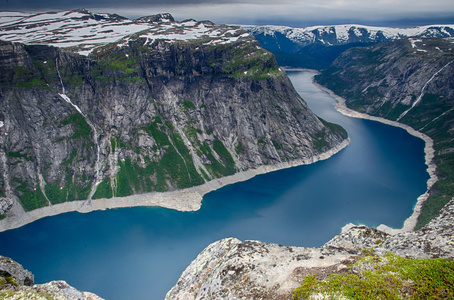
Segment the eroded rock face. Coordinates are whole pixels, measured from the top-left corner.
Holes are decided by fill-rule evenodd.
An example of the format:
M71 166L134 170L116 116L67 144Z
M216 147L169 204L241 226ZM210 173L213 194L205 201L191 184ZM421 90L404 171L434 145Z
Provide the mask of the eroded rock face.
M54 281L47 283L34 285L34 275L29 271L23 268L23 266L8 257L0 256L0 299L27 299L46 300L50 299L59 300L101 300L103 299L94 294L87 292L82 292L69 285L64 281Z
M229 238L214 243L207 247L190 265L183 273L175 287L167 295L165 299L289 299L293 290L300 285L301 280L308 274L329 272L345 269L345 261L351 259L354 253L359 255L360 251L331 248L308 248L284 246L256 241L246 241L242 242L234 238Z
M4 198L0 198L0 215L2 215L9 211L12 207L13 205L13 201L12 199Z
M34 282L34 275L29 271L24 269L23 266L16 262L10 258L2 256L0 256L0 276L5 277L12 277L18 285L32 286Z
M183 299L187 300L200 299L292 299L292 291L299 286L305 277L310 274L320 275L322 278L330 274L343 272L367 249L381 255L392 252L405 257L420 258L454 257L454 230L452 225L454 220L454 199L443 210L441 215L419 231L391 235L365 226L356 226L343 233L338 235L321 247L315 248L291 247L254 241L242 241L232 238L225 239L214 243L207 247L188 267L183 273L177 283L167 294L166 299Z

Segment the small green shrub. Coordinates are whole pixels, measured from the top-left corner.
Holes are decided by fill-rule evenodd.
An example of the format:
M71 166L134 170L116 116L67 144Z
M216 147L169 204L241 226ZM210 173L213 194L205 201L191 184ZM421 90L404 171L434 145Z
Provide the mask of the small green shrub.
M91 133L92 129L91 128L85 119L82 115L78 113L75 113L68 116L63 120L61 121L61 125L62 127L70 124L74 124L74 132L70 139L73 139L82 138L86 140L90 140Z
M282 145L276 141L275 140L271 140L276 150L280 150L282 149Z
M182 104L183 108L186 110L191 110L196 109L196 107L194 103L192 101L188 100L184 100Z
M20 151L16 152L7 152L7 156L13 158L23 158L28 161L32 161L32 160L31 156L27 153L24 153L24 154Z
M239 140L236 144L235 149L235 151L238 155L246 151L246 150L240 141Z
M110 177L106 178L97 186L97 187L96 191L92 197L92 199L108 198L106 199L108 199L113 197L112 188L110 184Z
M14 278L10 276L6 276L5 278L6 282L12 285L17 287L18 285L15 279Z

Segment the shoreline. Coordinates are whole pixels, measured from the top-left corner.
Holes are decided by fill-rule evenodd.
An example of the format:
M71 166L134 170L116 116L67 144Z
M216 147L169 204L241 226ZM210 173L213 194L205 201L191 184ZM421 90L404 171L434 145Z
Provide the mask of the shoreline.
M350 142L349 137L329 150L313 157L309 158L280 163L275 165L265 165L258 168L239 172L232 175L220 178L214 179L201 185L181 190L165 192L154 192L121 197L105 198L93 200L85 200L66 202L36 209L31 211L9 216L0 221L0 232L18 228L43 218L70 212L88 213L94 211L120 208L137 207L159 207L178 210L183 212L188 211L196 211L200 209L202 204L203 196L208 193L228 185L248 180L256 176L274 171L310 164L327 159L336 154L346 147Z
M423 140L425 143L424 151L425 155L425 163L427 167L427 172L429 175L426 192L419 196L413 209L413 213L404 222L403 227L399 229L393 228L383 224L379 225L377 229L392 235L398 234L399 233L413 231L415 227L423 205L429 196L429 191L433 184L439 180L435 173L436 169L436 166L433 161L435 151L433 147L433 140L425 134L420 132L405 124L379 117L373 116L363 113L358 112L346 106L346 100L329 89L315 82L314 77L312 77L313 84L318 88L330 94L337 102L335 105L336 110L342 114L350 117L370 120L401 128L405 130L410 134ZM342 229L343 232L356 225L352 224L346 224ZM313 73L318 73L318 71L314 71Z

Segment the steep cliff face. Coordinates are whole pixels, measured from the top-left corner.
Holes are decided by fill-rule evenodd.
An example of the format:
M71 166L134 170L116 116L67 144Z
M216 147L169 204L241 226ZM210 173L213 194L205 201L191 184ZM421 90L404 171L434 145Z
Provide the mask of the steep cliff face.
M164 23L152 24L153 28L126 36L115 42L91 47L68 48L5 42L0 43L0 122L0 190L3 207L9 208L18 199L25 211L66 201L118 197L139 193L169 191L202 184L208 181L244 170L307 158L324 152L344 141L347 137L344 129L317 118L298 95L272 55L261 47L251 36L237 28L190 20L181 24L168 19ZM149 17L133 25L156 21Z
M418 221L419 227L427 223L453 196L454 176L452 170L454 154L453 134L454 124L454 59L453 42L451 38L411 38L365 48L354 48L347 51L338 58L329 69L316 77L316 81L325 86L346 99L346 105L355 110L406 124L431 137L434 142L434 162L437 167L438 182L432 187L429 198L424 205L422 213Z

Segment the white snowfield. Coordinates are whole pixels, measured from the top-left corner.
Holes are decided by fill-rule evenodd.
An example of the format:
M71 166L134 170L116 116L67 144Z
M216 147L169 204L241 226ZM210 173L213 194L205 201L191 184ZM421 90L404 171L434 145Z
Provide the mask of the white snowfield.
M366 38L371 41L390 40L394 40L403 38L416 36L421 37L454 37L454 25L434 25L404 28L379 27L350 24L348 25L316 26L301 28L295 28L283 26L277 26L269 25L261 26L243 25L241 27L254 35L273 35L280 33L296 43L305 44L318 42L330 45L340 45L355 41L362 38Z
M208 21L200 22L189 20L181 22L172 21L169 14L161 14L160 22L147 22L142 19L132 20L117 15L107 14L95 14L85 10L66 11L45 13L0 12L0 40L12 42L18 42L28 44L43 44L63 48L70 48L82 55L88 55L96 48L105 44L118 42L119 46L124 45L131 39L146 38L148 44L158 39L170 42L200 40L207 44L224 44L234 42L241 39L253 39L251 35L236 26L216 25Z

